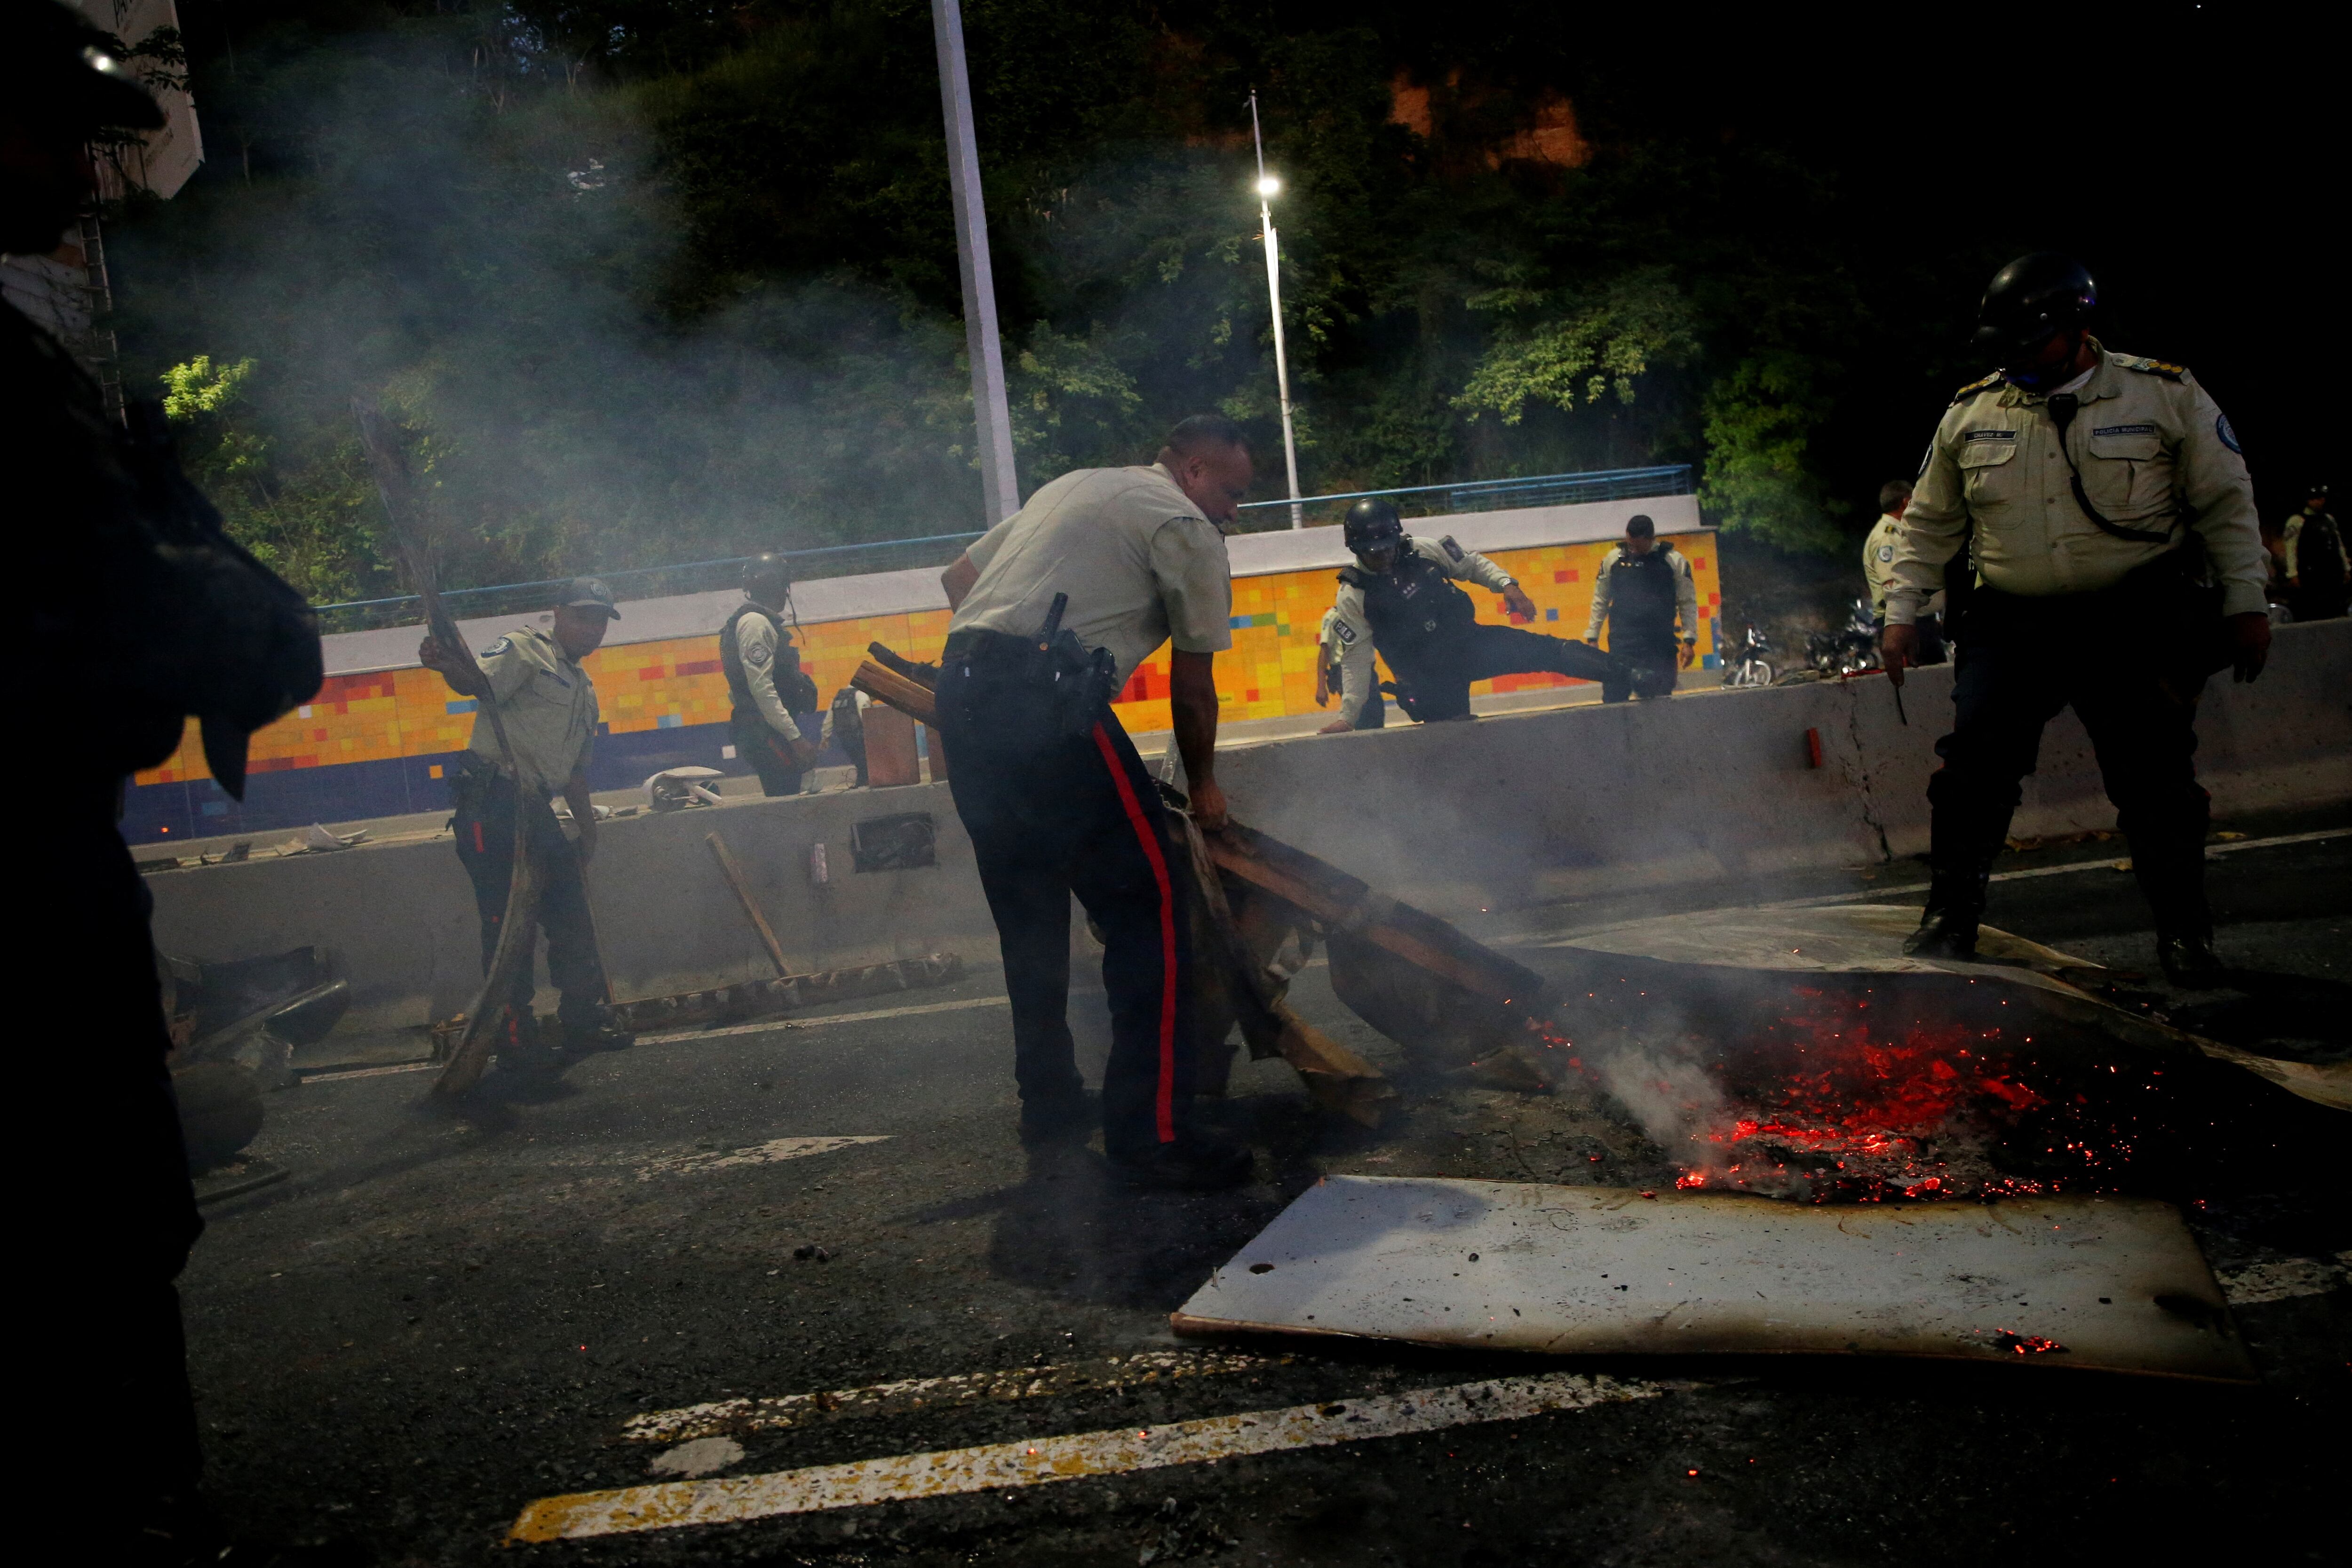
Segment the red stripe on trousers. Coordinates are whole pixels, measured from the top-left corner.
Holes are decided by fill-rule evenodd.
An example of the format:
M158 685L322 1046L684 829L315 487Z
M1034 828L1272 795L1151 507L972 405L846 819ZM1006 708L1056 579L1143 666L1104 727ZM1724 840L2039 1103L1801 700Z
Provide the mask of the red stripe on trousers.
M478 853L486 853L481 824L478 820L472 825L472 832Z
M1171 879L1150 821L1146 817L1105 728L1097 722L1093 731L1094 740L1111 774L1122 804L1152 868L1159 889L1163 980L1159 1027L1159 1061L1155 1110L1158 1138L1162 1144L1175 1140L1172 1109L1177 1001L1176 928L1173 916Z

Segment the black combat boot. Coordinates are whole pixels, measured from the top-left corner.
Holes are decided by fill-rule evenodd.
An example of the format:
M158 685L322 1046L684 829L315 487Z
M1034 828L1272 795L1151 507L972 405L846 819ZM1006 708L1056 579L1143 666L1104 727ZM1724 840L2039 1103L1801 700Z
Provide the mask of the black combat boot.
M2213 949L2211 912L2204 890L2204 822L2200 820L2161 834L2133 824L2127 831L2136 877L2155 917L2159 963L2169 982L2182 989L2215 990L2228 984L2226 968Z
M2175 986L2190 990L2221 989L2229 984L2228 971L2213 948L2210 930L2185 931L2159 931L2158 944L2159 962L2168 978Z
M1978 933L1986 901L1992 855L1970 847L1947 843L1931 849L1931 882L1921 924L1902 944L1905 955L1937 959L1974 961Z

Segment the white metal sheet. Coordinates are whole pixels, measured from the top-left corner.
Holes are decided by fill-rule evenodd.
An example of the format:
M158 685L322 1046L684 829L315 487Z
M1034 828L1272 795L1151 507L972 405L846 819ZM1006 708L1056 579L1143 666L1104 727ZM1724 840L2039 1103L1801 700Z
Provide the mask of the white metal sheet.
M2255 1377L2216 1282L2176 1209L2151 1199L2068 1197L1971 1204L1808 1205L1740 1195L1429 1179L1333 1176L1307 1190L1173 1315L1180 1333L1263 1331L1360 1336L1440 1345L1559 1353L1859 1353L1973 1358L2235 1381Z

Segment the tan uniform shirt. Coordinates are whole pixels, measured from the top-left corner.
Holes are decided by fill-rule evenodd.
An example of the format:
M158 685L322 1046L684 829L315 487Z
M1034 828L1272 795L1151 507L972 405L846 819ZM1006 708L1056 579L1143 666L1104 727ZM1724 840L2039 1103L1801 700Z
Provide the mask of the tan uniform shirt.
M2113 523L2141 531L2169 531L2168 543L2140 542L2106 534L2086 517L2072 494L2069 467L2044 397L1992 376L1961 390L1937 426L1902 528L1885 612L1890 624L1910 624L1942 581L1942 570L1973 521L1972 557L1979 581L2005 593L2034 597L2084 593L2105 587L2182 542L2184 507L2223 594L2223 614L2264 611L2266 566L2248 474L2230 425L2209 395L2179 367L2099 348L2099 361L2075 394L2081 405L2066 441L2091 504Z
M980 575L950 622L950 633L974 629L1027 637L1040 630L1057 592L1070 595L1062 623L1088 648L1108 648L1117 662L1117 680L1123 687L1138 666L1165 641L1183 652L1208 653L1232 647L1230 567L1223 535L1183 494L1165 468L1158 466L1076 470L1045 485L1015 514L990 531L967 552Z
M1882 513L1867 537L1863 555L1873 616L1884 620L1887 595L1895 581L1892 566L1902 539L1902 520ZM1940 587L1923 606L1921 613L1941 615L1945 610L1944 592Z
M1374 689L1374 642L1361 589L1342 581L1327 620L1329 636L1337 645L1342 679L1342 715L1352 716ZM1411 548L1446 575L1497 593L1515 584L1516 580L1483 554L1462 549L1449 537L1434 542L1409 536Z
M774 677L774 664L779 636L773 611L766 615L746 615L736 622L737 650L742 663L745 681L767 726L789 742L803 738L777 689Z
M523 775L520 785L526 795L546 796L558 793L573 773L588 765L601 716L594 687L581 665L569 658L549 631L527 626L499 638L478 657ZM497 738L487 715L478 709L468 751L494 764L501 763Z

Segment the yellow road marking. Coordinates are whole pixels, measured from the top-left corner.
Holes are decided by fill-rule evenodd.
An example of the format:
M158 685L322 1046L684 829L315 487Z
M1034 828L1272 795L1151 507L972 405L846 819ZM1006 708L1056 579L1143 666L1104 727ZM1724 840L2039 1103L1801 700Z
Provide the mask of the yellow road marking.
M578 1539L828 1510L881 1502L1009 1489L1528 1417L1660 1394L1660 1385L1567 1373L1499 1379L1402 1394L1201 1419L1146 1429L1124 1428L823 1466L762 1475L665 1483L541 1499L526 1506L509 1531L512 1543Z

